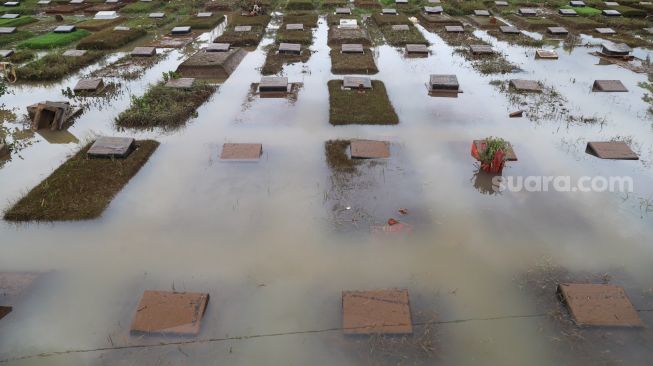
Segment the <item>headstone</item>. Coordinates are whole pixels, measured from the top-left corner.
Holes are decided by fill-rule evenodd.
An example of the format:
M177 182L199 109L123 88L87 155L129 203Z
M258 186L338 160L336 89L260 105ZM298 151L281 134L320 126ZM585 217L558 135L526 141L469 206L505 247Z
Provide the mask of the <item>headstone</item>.
M252 30L252 27L250 26L235 26L234 31L237 32L248 32Z
M584 2L584 1L577 0L573 0L569 2L569 5L573 7L583 7L587 5Z
M616 31L611 28L596 28L595 31L600 34L608 35L612 34L616 34Z
M165 17L165 13L159 12L154 12L152 13L151 13L147 16L150 18L158 19L163 18Z
M390 8L385 8L383 9L382 10L382 14L385 15L396 15L398 10Z
M278 50L279 54L292 54L297 55L301 54L301 44L285 43L280 43Z
M451 75L434 74L430 75L429 86L431 91L459 91L459 84L456 75Z
M54 30L53 32L56 33L70 33L75 31L76 29L77 28L73 25L64 25L60 26L57 26Z
M394 31L407 31L410 29L408 25L404 24L399 24L401 25L392 25L392 28L390 28Z
M376 291L342 291L342 326L344 334L409 334L413 332L408 290L378 290Z
M209 299L209 294L205 293L201 293L156 291L145 291L137 307L130 329L132 333L162 334L175 335L196 335L200 332L201 321L207 306Z
M135 139L124 137L99 137L87 152L88 157L93 158L125 158L135 149Z
M189 34L191 31L191 27L189 26L179 26L172 28L171 33L171 34L176 35Z
M563 9L559 9L559 14L563 16L578 16L578 14L574 9L570 9L562 8Z
M542 92L543 89L539 82L533 80L513 79L509 81L511 87L518 91L529 92Z
M339 28L346 29L357 29L358 27L357 20L355 19L340 19L339 24Z
M80 79L75 86L73 90L75 92L94 92L98 91L104 87L103 79L99 78L89 78L85 79Z
M106 0L105 3L110 4L116 4L120 1L118 0Z
M557 59L559 58L557 52L553 50L536 50L536 54L535 58L544 59Z
M259 92L287 92L289 83L287 77L263 76L261 79L259 86Z
M628 90L623 83L619 80L595 80L593 86L593 91L604 92L628 92Z
M470 45L470 51L474 54L480 55L483 54L493 54L494 52L492 46L488 45Z
M211 12L199 12L196 16L196 17L201 18L207 18L213 16L213 13Z
M73 49L75 50L69 50L65 51L62 55L66 57L80 57L85 55L87 51L85 50L79 50Z
M113 30L119 32L126 31L130 31L131 29L130 27L122 26L117 26L113 28Z
M564 35L568 34L568 30L566 28L562 27L548 27L547 29L548 33L555 35Z
M408 0L395 0L395 4L399 5L403 5L408 4Z
M440 14L443 12L443 8L442 6L438 6L434 7L426 6L425 8L424 6L424 11L428 14Z
M363 140L354 139L350 141L350 145L351 157L354 158L370 159L379 158L389 158L390 154L389 143L385 141Z
M0 19L15 19L20 17L20 14L6 13L1 16Z
M0 34L11 34L16 32L16 27L0 27Z
M621 16L621 13L619 11L611 9L605 9L607 10L603 10L602 13L605 16L612 16L616 17Z
M9 57L14 54L14 51L12 50L0 50L0 57L5 58Z
M507 6L510 4L506 1L495 1L495 5L498 6Z
M118 15L116 11L100 11L95 14L94 19L108 19L106 20L114 19L118 18Z
M610 326L644 327L644 325L637 311L630 301L623 288L619 286L604 284L563 284L558 285L558 292L561 298L569 310L575 323L580 326L599 326L603 327Z
M343 87L350 89L361 89L359 88L368 89L372 89L372 83L370 77L360 76L345 76L343 79Z
M344 53L364 53L364 49L362 44L342 44L341 49L343 54Z
M490 16L490 12L487 10L474 10L474 15L477 16Z
M286 30L299 31L303 31L304 29L304 25L301 23L294 23L292 24L287 24L286 26Z
M628 144L622 141L610 141L606 142L588 142L586 150L587 153L602 159L623 160L637 160L639 159L636 153L632 151Z
M51 0L40 0L36 3L39 5L49 5L51 2Z
M463 33L464 31L464 30L463 26L454 26L448 25L450 26L445 26L445 31L449 33Z
M429 50L427 46L423 44L406 44L406 52L409 54L428 54Z
M500 31L505 34L519 34L521 33L519 29L513 26L500 26Z
M628 45L624 43L604 42L602 45L602 53L611 56L625 56L629 55L632 50Z
M250 161L259 160L262 153L262 144L256 143L224 143L222 151L220 157L221 160L231 160Z
M9 2L5 2L3 5L6 7L16 7L20 5L20 3L19 2L11 1Z
M348 15L352 13L350 8L346 7L348 8L336 8L335 10L335 14L341 15L340 14L344 15Z
M519 14L523 16L536 16L537 14L537 13L536 9L528 8L520 8L519 10Z
M206 47L206 51L209 52L225 52L229 51L230 47L230 43L211 43Z
M136 57L148 57L156 55L156 48L154 47L136 47L131 51L131 56Z
M193 85L195 80L194 78L173 78L168 80L168 81L165 85L166 87L182 89L187 89L192 88Z

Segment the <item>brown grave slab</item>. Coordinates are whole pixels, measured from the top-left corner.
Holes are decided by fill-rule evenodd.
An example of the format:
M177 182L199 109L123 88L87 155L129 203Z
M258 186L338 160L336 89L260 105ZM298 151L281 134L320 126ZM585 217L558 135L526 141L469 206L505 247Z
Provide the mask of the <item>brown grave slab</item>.
M98 138L87 152L88 158L126 158L135 148L135 138L119 137L108 137L104 136Z
M259 160L262 153L262 144L256 143L225 143L220 157L221 160Z
M357 89L361 87L365 89L371 89L372 85L371 78L362 76L345 76L343 79L343 87L346 88Z
M104 86L104 81L100 78L88 78L84 79L80 79L74 87L73 91L78 92L95 92L101 90Z
M643 327L644 325L637 312L630 301L623 288L619 286L603 284L560 284L558 287L558 292L569 310L576 324L583 326L610 326Z
M23 295L27 288L29 288L39 276L41 274L30 272L0 272L0 304L8 306L12 306L16 299Z
M588 142L586 149L586 152L602 159L623 160L637 160L639 159L636 153L632 151L632 150L627 143L620 141L609 141L607 142Z
M297 55L301 54L301 44L285 43L280 43L279 45L278 52L282 54L293 54Z
M156 55L156 48L154 47L136 47L131 51L131 56L140 57L150 57Z
M427 54L429 53L429 49L426 45L422 44L406 44L406 52L410 54Z
M556 51L552 50L536 50L536 54L535 57L541 59L558 59L559 57Z
M8 306L0 306L0 320L10 313L12 311L12 307Z
M628 90L623 83L619 80L596 80L594 82L592 90L600 92L628 92Z
M505 34L520 34L521 32L519 29L513 26L500 26L500 31Z
M445 27L445 31L451 33L462 33L464 32L464 28L461 26L456 26L448 25L446 26Z
M518 11L521 16L536 16L537 14L537 13L536 9L528 8L520 8L519 11Z
M379 158L389 158L390 154L389 143L385 141L367 140L363 140L355 139L350 141L350 145L351 157L354 158L370 159Z
M362 44L342 44L341 49L342 53L364 53L364 49Z
M488 45L470 45L470 51L474 54L480 55L483 54L493 54L494 52L492 46Z
M548 33L555 35L565 35L569 33L567 29L563 27L548 27L547 30Z
M543 89L539 82L533 80L515 79L511 79L509 85L518 91L531 92L542 92Z
M342 296L342 327L345 334L409 334L413 333L408 290L377 290L375 291L343 291Z
M578 14L575 10L571 9L567 9L563 8L564 9L559 9L559 14L563 16L578 16Z
M192 87L194 83L195 79L196 78L179 78L175 79L171 79L164 85L167 87L175 88L188 89Z
M459 89L459 84L456 75L432 74L429 79L429 86L431 91L446 91L457 92Z
M181 335L196 335L200 332L201 321L205 311L209 298L209 294L205 293L193 293L187 292L183 293L162 291L145 291L139 303L131 325L131 333L151 333Z
M335 14L341 15L347 15L351 14L351 8L336 8L335 10Z
M513 148L511 144L508 141L507 146L507 150L505 154L506 161L516 161L518 160ZM477 151L482 155L485 150L485 140L474 140L473 143L476 147Z

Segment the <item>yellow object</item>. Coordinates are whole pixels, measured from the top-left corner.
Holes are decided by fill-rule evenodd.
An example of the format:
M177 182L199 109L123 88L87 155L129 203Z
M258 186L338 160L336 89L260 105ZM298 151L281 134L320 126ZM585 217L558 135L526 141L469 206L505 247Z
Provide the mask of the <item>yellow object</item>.
M14 83L17 81L17 77L14 65L12 63L8 62L3 62L1 63L0 64L0 70L5 79L10 83Z

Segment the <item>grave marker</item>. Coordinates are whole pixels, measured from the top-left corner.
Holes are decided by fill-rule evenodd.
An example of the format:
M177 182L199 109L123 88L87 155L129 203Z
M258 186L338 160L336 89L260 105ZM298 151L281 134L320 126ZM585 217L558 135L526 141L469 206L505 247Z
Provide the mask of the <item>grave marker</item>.
M345 76L343 79L343 87L350 89L359 89L361 88L366 89L371 89L372 87L371 78L362 76Z
M280 43L278 50L279 54L293 54L297 55L301 54L301 44L285 43Z
M119 137L99 137L87 152L87 156L90 158L126 158L135 148L135 138Z
M139 46L141 47L136 47L132 50L131 55L131 56L136 57L150 57L156 55L156 48L154 47L145 47Z
M426 6L425 5L424 10L427 14L439 14L443 13L443 7L441 6L432 7L428 6Z
M445 26L445 31L449 33L463 33L464 31L464 30L463 26L455 26L447 25L449 26Z
M637 160L639 159L636 153L629 147L627 143L620 141L608 141L606 142L588 142L586 149L586 153L590 154L602 159L621 160Z
M181 335L196 335L200 332L201 321L205 311L209 298L209 294L205 293L192 293L188 292L184 293L161 291L145 291L139 303L131 325L131 333L151 333Z
M456 75L432 74L429 80L429 87L431 92L452 92L457 94L459 90L459 84Z
M350 141L350 152L352 158L371 159L380 158L389 158L390 154L389 143L385 141L365 140L361 140L355 139Z
M153 12L148 15L149 18L158 19L160 19L165 17L165 13L159 12Z
M236 26L234 29L235 32L248 32L252 30L252 26Z
M410 29L408 25L404 24L399 24L401 25L392 25L392 28L390 28L394 31L407 31Z
M172 28L171 33L171 34L176 35L180 35L189 34L191 31L191 27L189 26L179 26Z
M609 16L616 17L621 16L621 13L619 11L611 9L605 9L607 10L603 10L602 13L605 16Z
M543 89L539 82L532 80L517 79L513 79L509 81L511 87L518 91L527 92L538 92L538 93L543 91Z
M87 78L85 79L80 79L77 83L73 89L74 92L96 92L104 88L104 84L102 78Z
M625 292L623 287L605 284L559 284L558 289L561 298L568 308L574 320L577 325L598 326L617 326L640 327L644 325Z
M378 290L376 291L343 291L342 296L342 326L344 334L410 334L413 332L408 290Z
M263 76L261 79L259 86L259 92L287 92L289 85L287 77Z
M9 57L14 54L14 51L12 50L0 50L0 57L5 58Z
M0 27L0 34L11 34L16 32L16 27Z
M490 12L487 10L474 10L474 15L477 16L490 16Z
M628 92L628 90L623 83L619 80L596 80L594 82L592 90L598 92Z
M235 160L248 161L259 160L262 153L262 144L256 143L224 143L220 158L222 160Z
M230 47L230 43L211 43L206 47L206 51L209 52L225 52L229 51Z
M385 15L396 15L398 10L390 8L385 8L383 9L382 10L382 14Z
M535 58L542 59L557 59L559 58L557 52L553 50L536 50L536 53Z
M335 10L335 14L340 15L348 15L352 13L351 10L351 8L336 8Z
M500 26L500 31L505 34L520 34L521 32L519 29L513 26Z
M470 51L474 54L480 55L483 54L493 54L494 52L492 46L488 45L470 45Z
M286 26L286 30L293 31L303 31L304 29L304 25L301 23L293 23L291 24L287 24Z
M559 14L563 16L578 16L578 14L575 10L562 8L563 9L559 9Z
M519 14L523 16L536 16L537 14L537 13L536 9L530 8L520 8L519 10Z
M66 57L80 57L85 55L87 51L85 50L80 50L72 49L74 50L69 50L65 51L62 55Z
M6 13L0 17L0 19L15 19L20 17L20 14Z
M406 52L409 54L428 54L429 50L427 46L423 44L406 44Z
M175 79L173 78L168 81L165 85L166 87L183 89L187 89L192 88L193 85L195 80L194 78L179 78Z
M553 35L566 35L568 34L568 30L566 28L562 27L548 27L547 30L547 32Z
M608 35L612 34L616 34L616 31L611 28L595 28L595 31L600 34Z
M364 49L362 44L342 44L341 49L342 53L364 53Z
M77 28L73 25L64 25L60 26L57 26L54 30L53 32L56 33L71 33L75 31L76 29Z

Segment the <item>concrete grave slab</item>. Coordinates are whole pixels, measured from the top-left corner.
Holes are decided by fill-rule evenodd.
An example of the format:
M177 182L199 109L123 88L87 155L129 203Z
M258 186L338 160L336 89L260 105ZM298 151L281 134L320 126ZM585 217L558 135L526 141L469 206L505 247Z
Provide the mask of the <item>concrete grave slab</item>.
M84 3L84 0L70 0L69 3L70 4L80 4Z
M391 28L394 31L407 31L410 29L408 25L404 24L399 24L401 25L392 25Z
M486 54L484 55L490 54L494 54L494 51L491 45L470 45L470 50L472 54L481 55Z
M425 13L430 14L439 14L443 13L443 7L441 6L429 7L431 6L425 6L424 9Z
M0 27L0 34L11 34L16 32L17 30L17 28L15 27Z
M429 49L426 45L422 44L406 44L406 52L409 54L427 54L429 53Z
M286 24L286 30L293 31L303 31L304 29L304 25L301 23L294 23L290 24Z
M516 161L518 160L516 155L512 146L508 141L507 144L507 151L504 152L506 161ZM486 140L474 140L473 143L475 146L479 154L482 155L484 152L486 148Z
M0 15L0 19L15 19L20 17L20 14L6 13L1 16Z
M564 9L559 9L559 14L563 16L578 16L578 13L573 9L568 9L562 8Z
M431 4L440 4L441 2L441 0L428 0L427 2Z
M236 26L234 29L235 32L248 32L252 30L252 26Z
M519 29L513 26L500 26L500 31L505 34L520 34L521 32Z
M140 47L140 46L134 48L131 53L131 56L138 57L150 57L156 55L156 48L154 47Z
M494 2L496 6L507 6L509 5L507 1L496 1Z
M87 51L85 50L79 50L73 49L75 50L69 50L65 51L62 55L66 57L80 57L86 54Z
M362 44L342 44L341 49L342 53L364 53L364 49Z
M628 92L628 90L623 83L619 80L596 80L594 82L592 90L598 92Z
M175 79L171 79L164 85L167 87L173 88L188 89L192 87L194 83L195 79L196 78L179 78Z
M474 15L477 16L490 16L490 12L487 10L474 10Z
M517 79L513 79L509 82L511 87L518 91L527 92L539 92L537 93L544 91L541 85L538 81L532 80Z
M213 16L213 13L211 12L201 12L197 13L196 17L201 18L207 18Z
M158 19L160 19L165 17L165 13L159 12L153 12L148 15L149 18Z
M350 29L357 29L358 27L357 20L353 19L341 19L339 22L339 28Z
M14 54L14 51L12 50L0 50L0 57L3 58L9 57Z
M604 284L565 284L558 285L558 294L569 310L575 323L581 326L610 326L643 327L644 325L637 311L633 306L623 288L619 286Z
M389 158L390 154L389 143L385 141L363 140L354 139L350 141L350 150L352 158L370 159L379 158Z
M229 51L230 47L230 43L211 43L205 48L206 52L225 52Z
M197 293L185 292L185 293L161 291L145 291L139 303L131 325L131 333L138 333L160 334L179 335L196 335L200 332L201 321L209 300L209 294L205 293Z
M87 152L88 158L126 158L135 148L135 139L126 137L108 137L104 136L98 138Z
M588 142L586 149L586 153L590 154L602 159L621 160L639 160L639 159L636 153L632 151L628 144L622 141L608 141L606 142Z
M344 334L409 334L413 333L412 322L408 290L377 290L375 291L344 291L342 294L342 326Z
M603 10L602 13L605 16L612 16L616 17L621 16L621 13L619 11L612 9L605 9L607 10Z
M131 29L130 27L122 26L117 26L113 28L113 30L119 32L126 31L130 31Z
M611 56L625 56L629 55L632 50L633 49L624 43L604 42L602 44L602 53Z
M222 160L235 160L248 161L259 160L262 153L262 144L256 143L224 143L220 158Z
M340 15L348 15L352 13L351 10L351 8L336 8L335 10L335 14Z
M573 7L582 7L586 6L585 1L573 0L569 2L569 5Z
M178 66L177 71L184 77L191 77L203 79L226 79L231 75L246 55L248 52L241 48L231 48L222 52L214 52L203 49L198 51Z
M77 28L73 25L61 25L63 26L58 26L52 31L55 33L71 33L75 31L76 29Z
M448 25L446 26L445 27L445 31L449 33L463 33L464 31L464 30L463 26L456 26Z
M171 34L175 35L179 35L188 34L191 32L191 27L189 26L179 26L172 28L171 33Z
M20 4L21 3L12 1L10 2L5 2L3 5L6 7L16 7L20 5Z
M600 34L608 35L612 34L616 34L616 31L611 28L595 28L595 31Z
M301 54L301 44L285 43L280 43L279 45L278 52L281 54L293 54L297 55Z
M367 89L371 89L372 85L371 78L362 76L345 76L343 79L343 87L350 89L361 89L359 88Z
M100 78L88 78L84 79L80 79L77 83L73 89L74 92L95 92L99 91L104 88L104 81Z
M554 35L566 35L569 33L567 29L563 27L548 27L547 30L548 33Z
M395 9L390 8L386 8L382 9L382 14L385 15L395 15L397 14L397 10Z
M456 75L432 74L429 79L429 87L430 91L436 91L459 92L459 83Z
M558 59L559 57L556 51L552 50L536 50L535 58L542 59Z
M119 17L117 12L115 11L100 11L95 14L94 19L105 19L109 20L112 19L116 19Z
M49 5L51 2L51 0L40 0L36 3L39 5Z
M621 5L617 2L613 2L608 1L604 2L605 6L614 7L620 6Z
M399 5L403 5L408 4L408 0L395 0L395 4Z
M289 83L287 77L263 76L259 84L259 92L287 92Z
M532 8L520 8L518 11L520 15L525 16L536 16L537 14L537 10Z

